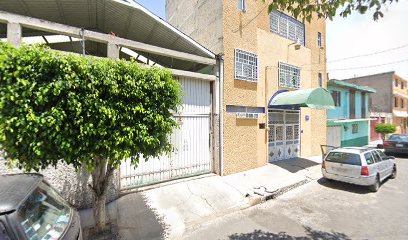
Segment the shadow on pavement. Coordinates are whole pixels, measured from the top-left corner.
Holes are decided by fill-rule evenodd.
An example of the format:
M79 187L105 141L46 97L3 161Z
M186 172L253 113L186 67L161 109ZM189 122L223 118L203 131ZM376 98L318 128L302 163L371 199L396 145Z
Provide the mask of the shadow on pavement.
M350 192L360 194L365 194L372 193L369 189L368 187L364 186L356 185L342 182L331 180L329 180L325 178L320 178L317 182L321 185L326 187L338 190Z
M260 230L256 230L250 233L236 234L238 233L228 236L230 240L277 240L312 240L316 239L333 240L351 240L351 238L346 235L347 234L331 231L333 232L326 232L322 231L314 230L309 227L304 226L306 232L306 236L302 236L298 237L292 236L284 232L276 233L267 232Z
M301 170L314 166L319 165L319 163L307 159L301 158L293 158L295 159L290 159L279 161L273 162L269 164L272 164L278 166L292 173L295 173Z
M118 214L117 224L118 226L118 233L121 239L163 239L165 236L166 227L163 221L163 218L159 216L156 212L148 203L148 199L141 193L134 193L125 195L117 200Z

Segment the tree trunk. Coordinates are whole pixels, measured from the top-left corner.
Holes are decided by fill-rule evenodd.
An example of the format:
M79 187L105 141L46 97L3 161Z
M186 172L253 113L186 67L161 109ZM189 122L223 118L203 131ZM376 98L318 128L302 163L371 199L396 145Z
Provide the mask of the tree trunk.
M113 167L108 164L106 159L94 158L95 164L95 169L91 172L92 178L92 184L91 189L92 187L94 193L93 200L93 212L95 223L95 228L97 232L102 232L106 230L106 190L111 176L113 171Z
M106 230L106 196L104 193L103 195L94 197L93 208L93 213L95 221L95 228L97 232L101 232L105 230Z

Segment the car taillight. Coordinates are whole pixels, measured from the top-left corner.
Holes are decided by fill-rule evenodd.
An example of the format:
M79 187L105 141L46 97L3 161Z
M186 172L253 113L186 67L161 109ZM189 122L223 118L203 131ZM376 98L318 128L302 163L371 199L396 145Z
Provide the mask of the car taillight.
M384 146L390 146L392 145L388 142L384 142L383 145Z
M364 176L369 176L369 174L368 167L366 166L362 166L361 171L361 175Z
M322 165L321 168L324 169L325 169L325 161L322 161Z

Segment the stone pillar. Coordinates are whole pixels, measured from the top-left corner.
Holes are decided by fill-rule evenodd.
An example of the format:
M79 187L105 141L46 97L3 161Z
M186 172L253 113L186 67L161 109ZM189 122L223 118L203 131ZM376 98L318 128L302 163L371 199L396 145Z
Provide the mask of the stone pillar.
M119 57L119 48L116 44L108 43L107 46L107 57L113 59L118 59Z
M20 24L18 23L8 23L7 26L7 42L16 47L20 47L21 46L22 34L22 29Z

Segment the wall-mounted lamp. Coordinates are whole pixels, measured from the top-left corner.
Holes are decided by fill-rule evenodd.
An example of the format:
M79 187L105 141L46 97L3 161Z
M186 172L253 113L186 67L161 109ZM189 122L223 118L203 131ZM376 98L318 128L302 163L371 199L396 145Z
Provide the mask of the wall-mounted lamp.
M296 42L294 42L288 45L288 47L292 45L294 45L295 49L295 50L299 50L301 46L301 43L299 38L297 38Z
M299 50L301 46L300 40L301 39L297 38L296 42L294 42L288 45L287 50L287 62L289 62L289 48L292 44L293 46L294 44L295 50Z
M350 128L348 126L344 125L343 127L345 132L346 131Z

